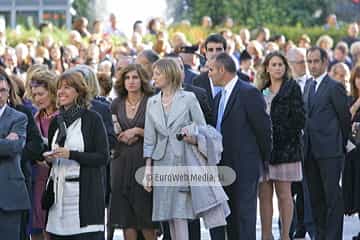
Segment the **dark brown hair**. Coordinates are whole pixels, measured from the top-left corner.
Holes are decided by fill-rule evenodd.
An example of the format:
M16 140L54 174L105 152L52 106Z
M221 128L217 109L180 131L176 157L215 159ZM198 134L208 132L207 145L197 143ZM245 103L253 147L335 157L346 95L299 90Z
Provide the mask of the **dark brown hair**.
M9 88L9 97L8 102L9 100L10 105L14 107L22 104L22 100L17 94L17 86L10 78L6 72L4 68L0 67L0 81L6 81Z
M351 74L350 80L351 92L351 96L352 96L357 99L359 96L359 90L356 86L356 78L360 78L360 64L358 64L352 69Z
M271 84L270 76L267 70L270 60L274 57L279 57L283 62L285 66L285 73L283 77L283 80L288 80L292 78L291 70L288 62L284 55L279 51L275 51L266 55L266 56L261 66L261 68L257 75L257 86L259 90L262 90L270 86Z
M91 98L89 89L84 78L81 73L73 71L68 71L60 75L57 81L57 88L58 90L61 86L63 82L65 82L76 90L78 94L79 95L77 99L75 100L77 104L83 107L88 108L90 107L90 100Z
M141 91L147 96L149 96L153 94L153 90L151 86L150 86L148 73L145 70L140 64L129 64L127 67L123 68L119 75L119 77L116 81L114 87L114 88L116 92L119 96L127 96L128 93L125 87L125 78L128 73L134 71L136 71L141 81Z

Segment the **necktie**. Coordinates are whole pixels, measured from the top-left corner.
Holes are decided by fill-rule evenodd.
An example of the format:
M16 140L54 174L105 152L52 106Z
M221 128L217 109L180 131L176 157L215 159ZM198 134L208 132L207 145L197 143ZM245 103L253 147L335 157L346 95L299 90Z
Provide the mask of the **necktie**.
M226 91L227 90L223 89L222 88L220 101L219 103L218 114L216 128L220 133L221 131L221 125L224 112L225 108L225 101L226 95Z
M212 97L215 97L222 89L222 87L216 86L213 87L214 91L214 96Z
M309 91L309 106L312 106L313 102L314 104L314 99L316 92L316 86L317 82L314 80L312 80L311 83Z

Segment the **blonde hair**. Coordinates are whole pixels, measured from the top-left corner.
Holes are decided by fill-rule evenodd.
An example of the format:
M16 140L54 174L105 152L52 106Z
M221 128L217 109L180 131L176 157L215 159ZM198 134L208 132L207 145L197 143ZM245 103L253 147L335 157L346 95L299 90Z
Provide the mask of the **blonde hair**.
M321 45L322 43L326 43L327 44L329 49L331 49L333 46L334 42L332 38L328 35L323 35L321 36L320 36L316 43L317 46L322 47Z
M54 72L47 69L40 69L36 72L34 72L29 80L29 85L30 85L28 94L31 100L34 101L32 90L32 87L42 86L44 88L49 92L49 96L54 107L56 107L56 102L57 82L57 76Z
M30 84L32 77L35 73L48 70L48 66L44 64L34 64L29 67L26 73L25 86L25 97L29 98L33 98L30 96L32 95L31 93Z
M161 73L165 75L165 78L169 80L171 85L174 90L177 90L181 88L182 84L182 73L178 63L173 59L171 58L164 58L155 62L153 66L153 69L158 69Z

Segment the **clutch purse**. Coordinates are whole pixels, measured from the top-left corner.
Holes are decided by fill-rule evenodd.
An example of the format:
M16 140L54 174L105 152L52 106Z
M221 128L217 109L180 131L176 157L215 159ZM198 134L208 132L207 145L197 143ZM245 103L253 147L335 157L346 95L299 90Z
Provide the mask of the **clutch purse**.
M54 182L52 178L50 176L49 179L47 183L46 187L43 193L41 200L41 205L43 210L47 210L47 211L51 208L54 203L55 199L54 184Z

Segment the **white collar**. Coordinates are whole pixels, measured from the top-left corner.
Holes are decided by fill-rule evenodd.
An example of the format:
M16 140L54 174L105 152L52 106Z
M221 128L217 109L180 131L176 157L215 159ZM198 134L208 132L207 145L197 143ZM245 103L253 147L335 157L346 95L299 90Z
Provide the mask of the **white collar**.
M313 79L315 80L317 84L316 83L316 87L317 89L320 85L322 81L325 77L327 74L326 70L323 74L316 78Z
M1 108L0 109L0 119L3 114L7 106L7 104L6 104Z
M225 107L229 99L229 97L231 94L238 80L238 78L236 74L235 77L224 86L225 94L226 92L225 99L225 105L224 105Z
M299 77L298 76L296 80L301 82L305 82L308 78L309 79L308 73L307 75L305 72L305 74Z
M235 75L235 77L224 86L224 90L228 93L227 94L231 93L237 81L237 75Z

